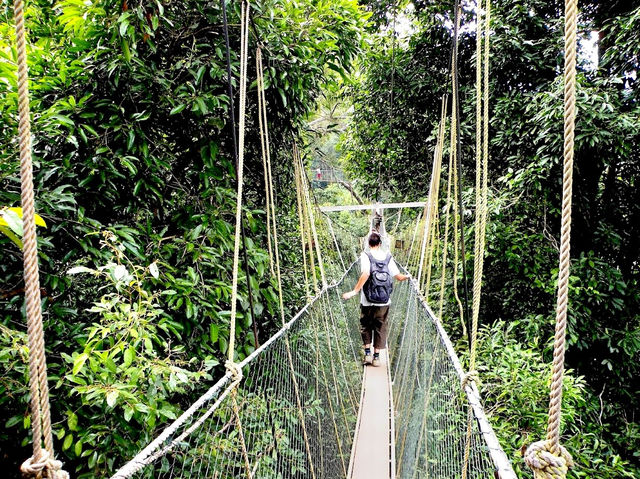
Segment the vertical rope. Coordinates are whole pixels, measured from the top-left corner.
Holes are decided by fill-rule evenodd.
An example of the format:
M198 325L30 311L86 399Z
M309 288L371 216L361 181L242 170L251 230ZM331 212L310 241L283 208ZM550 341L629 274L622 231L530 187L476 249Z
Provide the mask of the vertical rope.
M237 177L237 190L235 224L231 304L230 333L228 351L228 360L225 367L233 374L234 386L231 393L233 410L237 426L242 453L245 472L248 479L252 476L239 409L237 401L237 386L242 379L242 370L235 364L235 341L237 312L238 290L239 262L241 234L243 195L244 150L245 134L246 104L246 87L248 56L248 32L250 5L247 0L243 0L241 10L241 37L239 107L239 131Z
M321 280L324 289L328 285L324 268L318 237L313 211L313 207L311 202L308 182L304 170L304 165L302 164L302 160L298 154L298 159L300 163L300 167L304 198L306 203L306 209L313 240L315 246L316 256L318 260L318 266L320 270Z
M425 218L417 279L419 288L423 288L424 284L423 281L427 271L430 270L430 263L425 265L428 256L427 253L434 242L430 241L433 234L432 230L435 223L435 215L437 211L437 207L439 195L439 188L441 168L442 148L444 133L444 124L447 106L446 101L446 96L442 96L441 115L438 133L438 138L434 155L434 161L427 204L425 208Z
M276 211L272 169L270 158L270 147L268 131L266 104L264 89L264 78L261 48L257 48L256 57L257 77L259 104L259 109L258 113L261 118L260 125L261 140L263 151L264 170L266 174L265 181L267 197L267 201L270 205L271 215L271 233L273 237L273 250L278 288L278 295L280 315L283 327L286 323L285 318L281 269L279 255L279 245L276 218ZM287 337L285 343L290 371L296 399L298 413L302 428L304 442L312 478L315 479L314 467L302 404L300 397L298 381L296 377L290 345Z
M267 225L271 225L272 217L274 213L271 208L271 203L269 199L269 192L267 164L270 163L270 153L268 131L266 128L266 119L263 111L266 113L263 76L259 73L258 74L258 113L261 148L263 167L265 195L266 201L266 217ZM272 237L271 228L267 227L267 241L270 271L272 276L275 276L274 267L274 258L271 237ZM256 53L256 65L257 71L262 72L262 51L259 46Z
M220 0L220 6L223 18L223 27L225 46L225 54L227 78L227 88L229 99L229 108L230 114L232 139L234 151L234 159L236 170L238 166L238 143L236 129L236 124L233 87L232 78L228 24L226 6L226 0ZM251 282L251 277L248 263L247 250L247 242L245 232L244 218L242 218L241 224L242 256L243 264L246 274L246 281L250 310L250 314L255 342L255 347L259 346L259 340L257 322L255 319L253 294Z
M18 96L21 199L23 214L23 256L26 312L29 350L29 377L33 454L20 468L26 476L59 478L68 477L67 473L61 470L61 462L55 461L51 425L48 384L44 337L42 318L35 218L32 151L31 150L31 133L25 24L24 15L24 5L22 0L14 0L14 13L18 61Z
M311 228L311 224L309 212L309 205L305 187L306 186L303 169L304 169L297 146L294 141L294 162L300 186L303 215L303 220L305 225L305 229L307 242L307 249L309 253L309 264L314 290L317 294L319 290L316 273L313 242Z
M333 228L331 219L327 216L326 215L329 231L333 239L339 258L342 268L343 271L346 271L346 267L340 247L338 242Z
M438 317L443 318L447 263L448 247L448 241L450 221L451 207L452 184L453 180L454 158L453 150L451 150L449 157L447 185L447 195L445 209L445 226L442 253L441 276L440 280L439 309ZM453 277L453 281L455 284L455 277Z
M472 307L472 322L469 367L468 372L463 381L463 388L470 382L477 379L476 367L478 322L481 296L485 246L488 193L488 118L489 56L490 0L486 0L486 8L484 18L482 16L482 0L478 0L477 8L476 51L476 211L475 224L476 236L474 244L474 269ZM466 479L468 474L473 414L469 404L462 475L462 479Z
M454 231L453 238L453 249L454 253L453 262L453 292L455 300L457 304L463 333L463 337L467 337L467 330L465 320L465 309L459 296L458 287L458 269L460 238L461 231L458 229L461 224L461 208L459 191L460 183L458 172L460 165L458 161L458 145L460 140L459 129L457 79L458 72L457 65L458 33L460 25L460 20L459 1L456 0L454 7L454 19L455 23L451 64L452 100L451 124L450 139L450 152L452 158L453 204ZM463 279L466 288L466 272L464 266L464 247L463 249ZM465 295L465 305L467 300Z
M535 479L561 479L566 477L569 467L573 466L571 455L560 443L560 431L562 392L566 336L566 329L568 302L568 285L570 270L570 244L575 122L577 113L576 102L576 56L577 12L578 4L577 0L565 0L565 38L564 93L564 140L561 236L556 313L556 321L548 422L546 441L540 441L531 445L525 453L525 461L533 470Z
M237 175L237 190L235 224L235 232L233 262L230 330L230 334L228 350L228 360L234 362L236 324L238 293L238 282L241 227L243 196L244 153L245 134L246 110L246 85L248 54L248 19L250 6L247 0L242 0L242 6L240 71L239 108L239 141Z
M294 159L294 174L296 186L296 197L300 234L304 276L305 282L305 291L308 302L311 298L309 284L309 269L307 263L307 257L304 220L304 213L302 204L301 191L300 178L298 162ZM296 157L295 153L295 142L294 145L294 158Z

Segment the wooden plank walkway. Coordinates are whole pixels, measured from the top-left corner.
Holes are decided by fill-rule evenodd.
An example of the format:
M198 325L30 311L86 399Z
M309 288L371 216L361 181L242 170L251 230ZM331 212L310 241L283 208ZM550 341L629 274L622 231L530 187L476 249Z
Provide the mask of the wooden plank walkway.
M363 388L359 414L354 439L350 469L350 479L393 479L394 464L392 434L393 424L391 388L386 350L381 352L381 365L377 367L369 366L364 367Z

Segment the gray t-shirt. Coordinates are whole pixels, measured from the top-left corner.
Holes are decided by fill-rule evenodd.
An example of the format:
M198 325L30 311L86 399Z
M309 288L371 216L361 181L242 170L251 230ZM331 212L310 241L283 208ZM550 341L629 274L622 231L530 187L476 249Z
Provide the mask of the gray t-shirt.
M362 252L360 259L360 263L361 273L370 273L370 262L369 258L365 252ZM369 253L377 260L383 260L386 258L388 253L380 248L372 248ZM391 301L384 304L375 304L371 303L367 300L363 290L361 290L360 301L361 305L366 306L385 306L391 304ZM389 270L392 277L394 277L401 272L392 257L389 263Z

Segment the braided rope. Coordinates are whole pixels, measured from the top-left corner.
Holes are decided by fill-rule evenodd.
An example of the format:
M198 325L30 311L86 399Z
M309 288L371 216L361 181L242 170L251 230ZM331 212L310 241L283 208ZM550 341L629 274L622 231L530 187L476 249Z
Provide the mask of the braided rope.
M271 215L271 224L267 225L273 237L273 254L272 263L275 258L275 268L278 287L278 293L279 307L282 325L286 324L283 295L281 268L279 254L279 245L276 218L276 211L272 169L270 157L270 148L267 119L266 100L264 90L264 75L261 49L258 47L256 56L257 78L259 103L258 114L261 118L260 125L260 130L263 153L264 170L266 174L265 181L267 197L266 201L270 205ZM297 410L301 424L305 446L312 478L315 479L315 472L302 405L289 342L288 337L285 342L289 366L297 404ZM325 287L326 282L322 282Z
M231 393L233 413L237 426L242 453L244 467L247 478L251 479L251 468L247 451L244 432L240 416L237 400L237 387L242 377L240 369L235 363L235 345L238 291L239 263L243 198L244 150L246 110L246 87L248 59L248 32L250 9L250 5L247 0L243 0L241 8L241 41L240 66L239 110L237 184L234 248L233 261L232 284L230 328L228 351L228 359L225 365L235 379Z
M307 200L305 188L305 182L302 163L296 147L297 156L295 161L298 163L298 172L300 180L304 215L304 220L306 227L307 248L309 253L310 266L313 285L316 292L320 290L316 274L317 272L315 265L315 259L314 242L312 237L311 222L311 218L309 214L309 204Z
M266 204L266 216L267 225L271 225L273 213L269 199L269 186L267 180L268 176L267 165L270 161L270 153L268 131L266 128L266 109L264 106L266 102L264 94L264 81L262 73L262 49L258 47L256 53L256 64L258 75L258 115L261 146L261 150L263 165L264 181ZM271 228L267 228L267 241L269 260L270 271L272 276L275 276L274 267L274 261L271 236ZM265 115L262 114L265 110Z
M62 462L54 459L46 449L43 449L39 460L36 461L34 457L29 458L21 465L20 470L24 477L34 477L38 478L42 477L46 477L50 479L68 479L70 478L69 474L62 469Z
M33 437L33 456L22 464L21 470L26 476L38 477L65 478L69 475L61 470L62 463L53 459L54 455L44 337L42 318L35 218L32 151L31 150L31 133L25 24L23 0L14 0L14 13L18 62L18 96L21 197L23 216L23 255L26 311L29 351L29 375L31 422Z
M568 302L568 285L570 270L570 247L572 192L576 106L576 56L577 14L578 4L577 0L565 0L565 37L564 94L564 138L561 241L559 264L553 363L552 368L552 380L550 392L549 415L546 440L534 443L528 449L525 455L525 461L533 470L535 479L561 479L566 477L568 468L574 465L570 455L566 449L560 445L560 429L565 350Z
M346 272L346 267L341 250L334 231L331 219L327 216L327 222L330 234L332 236L336 250L338 254L340 262L342 266L342 270Z
M460 219L459 215L461 214L460 210L458 194L458 156L457 152L458 134L456 126L458 122L457 108L457 95L452 95L452 112L451 129L450 148L453 159L452 165L453 171L453 201L454 209L453 213L454 223L453 248L454 252L453 265L453 292L455 300L458 306L459 314L463 333L463 337L467 337L467 333L466 324L464 318L464 308L458 292L458 272L459 252L460 234L459 227ZM452 83L454 82L457 74L457 66L455 61L452 61ZM457 16L459 30L460 16Z
M442 150L442 146L444 142L444 125L447 107L446 96L443 96L441 104L441 111L436 148L434 154L434 160L427 204L425 208L425 218L417 279L419 287L425 290L427 297L429 286L424 282L425 276L430 275L431 267L431 262L428 257L432 255L433 241L431 241L436 222L435 218L438 208L439 190L441 170Z
M474 270L472 304L472 324L470 348L469 370L464 377L462 383L463 390L469 383L478 381L478 374L476 369L478 320L479 315L482 285L486 233L488 184L488 156L489 92L489 50L490 16L490 0L486 0L486 11L483 19L482 14L483 1L479 0L476 7L476 145L476 203L474 257ZM462 474L462 479L466 479L468 475L473 415L469 404L467 418L467 426Z
M306 211L309 225L313 239L313 245L310 242L310 247L314 245L315 245L315 251L318 262L318 266L320 270L320 274L323 287L324 289L328 285L324 268L317 231L309 189L308 182L306 176L302 176L303 195L306 206ZM300 169L301 175L304 175L304 166L300 156L298 153L298 160L300 164Z
M294 174L296 186L296 197L299 225L303 265L305 288L306 296L308 301L310 300L309 275L309 268L307 262L307 256L305 236L305 231L303 215L304 214L302 204L301 194L300 177L298 165L298 161L294 161ZM293 157L296 158L296 146L294 142L294 148Z
M246 111L246 86L248 55L248 30L250 6L248 0L243 0L241 14L241 41L240 66L239 111L239 142L237 176L237 190L235 224L235 231L233 261L231 307L230 332L228 351L229 361L234 361L238 290L239 261L243 196L244 154Z

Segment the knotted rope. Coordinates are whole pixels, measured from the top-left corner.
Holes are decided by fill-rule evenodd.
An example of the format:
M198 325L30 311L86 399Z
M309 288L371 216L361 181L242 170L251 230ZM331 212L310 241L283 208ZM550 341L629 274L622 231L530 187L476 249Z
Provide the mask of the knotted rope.
M568 284L570 269L570 246L572 189L576 109L576 46L577 24L577 0L565 0L565 38L564 95L564 144L561 237L556 314L556 322L548 423L546 440L534 443L528 449L525 455L525 461L533 470L535 479L564 479L568 470L573 464L570 454L560 444L560 431L562 392L566 338L566 332L568 297Z
M478 371L474 370L469 370L471 371L466 372L463 377L461 381L461 388L463 389L465 388L473 382L475 383L479 382L479 375Z
M242 369L239 364L229 360L225 361L225 369L228 371L233 382L237 383L241 382L243 378L243 374Z
M39 461L37 461L32 457L26 460L20 467L23 476L28 477L46 477L50 479L69 479L70 477L68 473L62 469L62 462L54 459L46 449L43 449Z
M23 214L23 255L26 311L29 352L29 378L31 421L33 437L33 456L20 467L24 475L28 477L60 479L68 478L68 474L61 470L63 463L54 459L45 350L42 317L36 235L31 137L25 21L24 20L24 5L22 0L14 0L14 13L18 61L18 96L21 199Z

